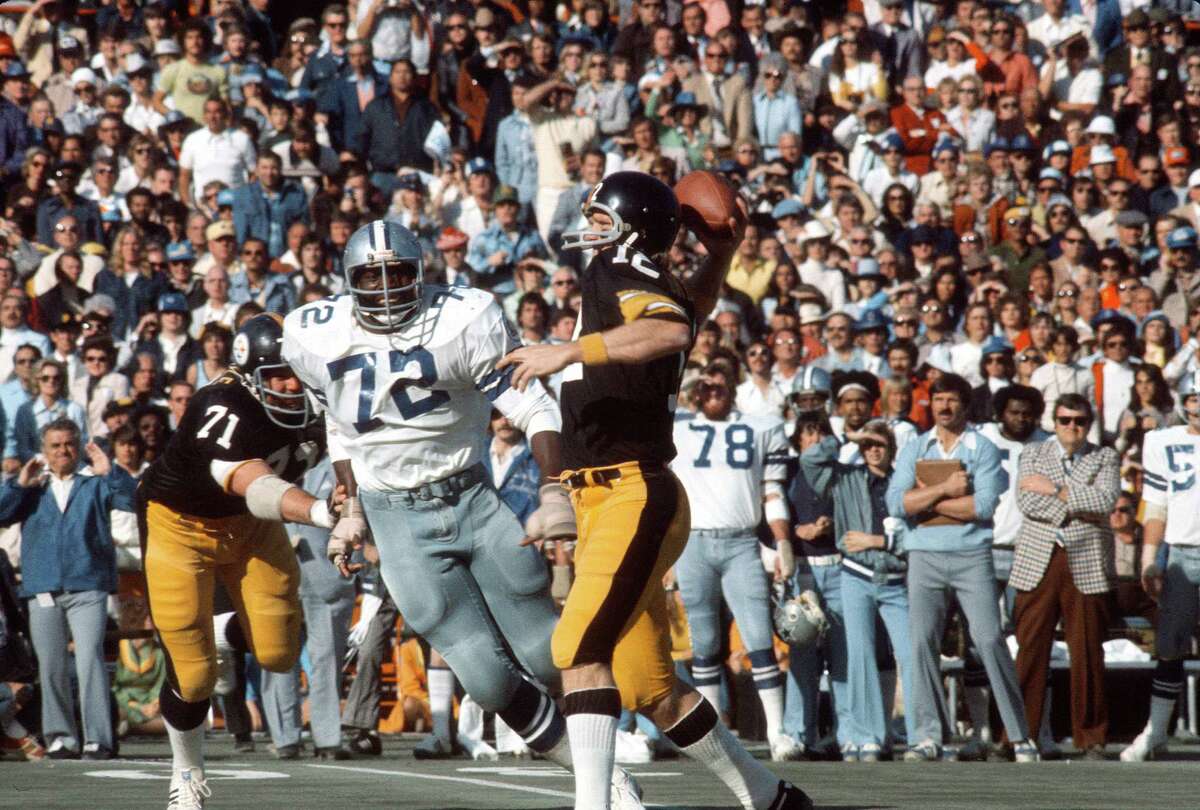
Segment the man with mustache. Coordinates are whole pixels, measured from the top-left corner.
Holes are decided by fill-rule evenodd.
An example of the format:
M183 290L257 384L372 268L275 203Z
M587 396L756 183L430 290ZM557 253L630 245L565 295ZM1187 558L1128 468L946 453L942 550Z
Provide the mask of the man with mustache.
M962 376L948 372L937 379L930 390L935 427L909 443L900 454L885 497L890 515L906 522L905 546L909 553L908 584L913 677L912 694L906 696L906 704L914 714L915 737L909 739L908 761L935 761L941 756L948 715L941 686L939 655L944 626L947 592L954 593L967 619L972 640L983 663L1018 763L1036 761L1039 754L1026 725L1024 705L1012 658L1004 641L995 591L995 572L992 554L995 509L1008 483L999 448L966 421L971 386ZM930 462L958 461L959 468L935 482L918 475L918 462L927 462L920 473L933 480Z

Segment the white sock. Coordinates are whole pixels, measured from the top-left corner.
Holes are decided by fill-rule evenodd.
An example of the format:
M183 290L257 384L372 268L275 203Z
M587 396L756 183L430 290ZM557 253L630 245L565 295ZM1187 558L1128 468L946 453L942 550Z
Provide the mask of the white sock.
M427 674L431 713L433 724L433 732L436 737L448 743L451 741L450 722L453 695L455 688L455 677L449 668L437 667L430 667Z
M177 772L184 769L193 768L203 769L204 764L203 753L204 727L202 723L191 730L183 731L175 728L171 723L164 720L168 735L173 757L173 769Z
M715 684L709 684L699 685L695 687L702 697L714 707L719 709L720 703L720 683Z
M475 743L482 741L484 722L484 714L482 708L467 694L460 703L458 729L458 736L460 744L465 748L472 749Z
M14 717L9 717L0 724L5 734L9 737L18 740L22 739L29 735L28 730Z
M1051 724L1052 702L1052 690L1048 687L1045 692L1040 728L1038 732L1038 742L1039 748L1044 749L1055 747L1056 743L1054 738Z
M521 736L508 725L498 713L494 721L494 725L497 751L501 753L517 753L528 750L528 746Z
M217 648L223 652L231 652L233 648L228 639L226 634L226 630L229 623L237 615L233 611L215 615L213 619L215 641Z
M597 687L572 691L565 695L563 704L575 775L575 810L609 810L612 775L614 770L616 733L621 709L620 696L616 687Z
M974 738L984 742L990 742L991 736L989 711L990 693L989 688L985 686L967 686L965 690L965 696L972 727L972 733Z
M767 735L768 741L772 741L782 734L782 728L784 708L784 687L780 686L758 690L758 694L763 707L767 728Z
M777 797L780 780L747 752L719 720L713 706L702 699L687 715L664 733L689 757L705 765L730 789L745 810L766 810Z
M1151 700L1150 713L1148 727L1152 739L1156 741L1167 740L1169 725L1176 703L1176 698L1168 698L1152 695Z

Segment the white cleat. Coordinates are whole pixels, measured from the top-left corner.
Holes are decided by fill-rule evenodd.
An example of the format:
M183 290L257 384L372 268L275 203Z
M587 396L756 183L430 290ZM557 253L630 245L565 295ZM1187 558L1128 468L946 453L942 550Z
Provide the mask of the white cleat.
M618 729L616 733L615 746L615 762L622 764L645 764L653 761L654 756L649 740L644 735L623 731Z
M614 766L611 782L610 801L611 810L644 810L642 799L643 791L631 773L619 766Z
M779 762L796 761L802 759L805 751L805 747L786 734L780 734L770 741L771 758L773 762Z
M206 783L202 769L198 768L176 770L172 775L167 810L202 810L205 804L205 800L211 796L211 792Z
M498 761L499 755L494 747L482 740L475 740L459 735L458 742L474 761Z
M1151 737L1149 729L1145 729L1137 736L1133 742L1120 753L1120 762L1141 762L1155 759L1158 754L1165 753L1167 749L1167 740L1163 739L1156 740Z

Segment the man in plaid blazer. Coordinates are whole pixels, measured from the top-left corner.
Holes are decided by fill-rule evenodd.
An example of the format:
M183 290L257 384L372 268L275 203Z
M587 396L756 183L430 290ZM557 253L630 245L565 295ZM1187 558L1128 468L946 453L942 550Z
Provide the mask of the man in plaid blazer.
M1088 444L1086 437L1095 415L1089 400L1079 394L1063 394L1054 406L1055 437L1025 450L1020 456L1018 504L1024 518L1016 540L1015 558L1009 584L1018 590L1014 611L1019 650L1016 663L1030 729L1040 728L1054 632L1060 616L1063 620L1070 657L1071 709L1074 743L1090 759L1103 759L1107 728L1107 711L1104 694L1104 661L1102 647L1109 620L1109 593L1114 587L1113 539L1108 517L1120 492L1118 455L1110 448Z

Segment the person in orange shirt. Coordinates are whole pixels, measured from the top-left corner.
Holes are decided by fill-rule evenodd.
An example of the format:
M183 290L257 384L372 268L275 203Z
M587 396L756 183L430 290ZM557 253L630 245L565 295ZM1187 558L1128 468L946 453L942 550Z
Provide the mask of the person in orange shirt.
M1118 144L1115 122L1110 117L1101 115L1094 118L1084 131L1084 142L1074 148L1071 159L1070 170L1072 176L1089 168L1090 164L1091 148L1099 143L1109 146L1116 159L1116 175L1133 182L1137 179L1136 171L1127 148Z

